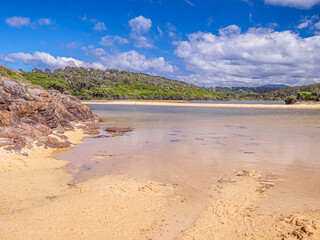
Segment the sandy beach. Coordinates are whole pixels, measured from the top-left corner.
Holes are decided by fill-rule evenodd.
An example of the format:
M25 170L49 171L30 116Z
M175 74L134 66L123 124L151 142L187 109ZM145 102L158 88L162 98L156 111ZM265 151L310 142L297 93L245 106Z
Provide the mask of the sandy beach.
M201 206L185 200L179 193L179 186L165 184L144 179L135 179L122 175L109 175L102 177L90 179L76 184L72 182L72 175L67 173L64 167L69 163L58 159L54 158L55 150L35 147L31 150L26 149L29 157L17 155L0 150L0 239L6 240L11 239L153 239L293 239L320 239L320 211L316 209L298 212L289 208L278 211L265 206L276 206L278 200L269 196L284 179L274 179L254 170L248 171L239 171L230 169L230 174L220 177L212 181L212 186L208 191L210 198ZM86 137L81 129L66 133L70 141L75 145L79 143Z
M171 106L192 107L196 107L225 108L261 108L290 109L320 109L320 104L316 103L302 103L290 105L268 104L249 104L251 103L232 104L227 102L225 103L192 103L184 102L176 101L178 102L172 101L82 101L83 104L94 104L117 105L130 105L153 106Z

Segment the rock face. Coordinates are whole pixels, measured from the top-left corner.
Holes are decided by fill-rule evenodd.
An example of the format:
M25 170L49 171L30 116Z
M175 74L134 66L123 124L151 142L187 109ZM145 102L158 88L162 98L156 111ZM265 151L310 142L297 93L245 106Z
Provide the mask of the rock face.
M0 78L0 147L5 147L5 149L19 153L23 147L32 148L34 141L38 146L51 147L66 147L71 144L63 137L57 135L60 140L54 137L48 135L52 134L55 129L58 133L62 134L67 130L73 130L74 128L72 123L77 122L83 122L82 126L88 133L92 133L94 129L100 128L96 123L97 118L88 107L82 104L80 100L72 96L68 96L54 90L45 91L42 87L23 83L17 80Z

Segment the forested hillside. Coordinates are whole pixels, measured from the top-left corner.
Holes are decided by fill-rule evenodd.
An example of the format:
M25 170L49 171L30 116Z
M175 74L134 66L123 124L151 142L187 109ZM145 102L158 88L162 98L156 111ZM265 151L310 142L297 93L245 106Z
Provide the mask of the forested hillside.
M274 91L276 91L282 88L287 86L283 85L278 86L274 85L270 86L266 85L268 86L250 87L229 87L231 88L225 87L217 87L214 89L216 92L225 94L236 100L269 100L273 101L276 100L282 100L281 98L277 99L277 96L276 98L270 97L267 93Z
M35 68L32 72L22 72L22 75L25 79L33 84L40 85L47 89L55 89L61 92L72 95L84 100L99 99L139 99L162 100L228 100L229 98L226 94L218 93L211 89L207 89L183 82L146 74L121 71L114 69L101 70L72 67L67 67L64 69L58 69L53 72L47 69L43 71Z
M281 89L264 94L266 97L273 98L279 98L284 100L287 97L293 95L293 96L297 96L303 92L307 92L311 94L312 95L316 95L319 97L320 95L320 83L316 83L318 84L305 85L303 86L289 87ZM317 98L313 99L316 100L316 99ZM307 100L309 99L304 99ZM319 102L319 98L318 99Z
M301 86L291 87L278 87L274 86L270 87L269 86L253 87L240 87L224 88L220 87L215 89L213 89L219 93L222 93L227 95L236 100L241 100L264 101L284 101L288 98L289 99L293 99L293 102L300 101L320 101L320 83L318 84L314 84Z
M208 89L184 82L146 74L121 71L114 69L99 70L75 67L67 67L64 69L57 69L54 71L47 69L43 71L39 69L35 69L31 72L15 71L0 65L0 76L17 79L44 87L46 89L55 89L62 93L73 95L83 100L123 100L127 99L162 100L224 100L259 101L285 101L288 103L294 103L298 101L320 101L320 83L302 86L290 87L286 87L283 85L269 85L257 87L219 87L212 89Z

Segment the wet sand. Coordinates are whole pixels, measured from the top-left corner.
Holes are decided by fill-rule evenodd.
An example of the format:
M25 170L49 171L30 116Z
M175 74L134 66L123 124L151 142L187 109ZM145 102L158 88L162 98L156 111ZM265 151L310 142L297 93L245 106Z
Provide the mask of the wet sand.
M65 171L66 161L57 160L54 156L55 150L36 147L32 150L26 150L30 157L15 155L0 149L0 240L23 239L130 239L150 239L164 223L161 212L167 203L167 198L173 194L172 187L163 185L146 180L140 180L130 179L122 175L104 177L77 184L72 184L72 176ZM72 143L77 144L85 137L82 130L66 133Z
M231 104L227 102L225 104L219 103L220 104L212 103L190 103L178 101L122 101L82 101L83 104L95 104L116 105L120 105L155 106L173 106L180 107L178 106L185 107L199 107L222 108L259 108L264 109L262 108L287 109L320 109L320 103L302 103L290 105L268 104L249 104L244 102L243 104Z
M67 173L65 167L69 162L55 159L55 150L38 148L27 150L29 157L20 156L0 150L0 239L6 240L11 239L121 239L220 239L224 240L241 239L320 239L320 210L315 204L313 210L302 207L291 208L287 205L278 209L276 207L280 201L277 197L281 191L280 184L290 181L263 172L251 171L228 170L220 176L213 179L210 187L206 189L206 195L199 194L197 198L186 199L186 195L181 193L181 189L179 185L154 181L147 178L137 178L120 174L110 174L106 176L93 178L77 183L73 182L72 175ZM73 144L78 144L86 137L80 129L68 133L68 137Z

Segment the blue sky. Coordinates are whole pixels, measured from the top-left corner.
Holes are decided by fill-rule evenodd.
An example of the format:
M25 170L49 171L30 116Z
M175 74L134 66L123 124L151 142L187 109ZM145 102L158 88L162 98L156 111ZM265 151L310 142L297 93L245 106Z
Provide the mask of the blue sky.
M36 67L43 69L47 68L54 69L69 66L79 66L103 69L108 68L147 73L185 81L206 87L223 86L254 86L266 84L276 84L299 85L320 82L320 0L164 0L129 0L107 1L88 0L48 1L24 1L12 0L2 3L0 23L0 63L11 68L29 71Z

